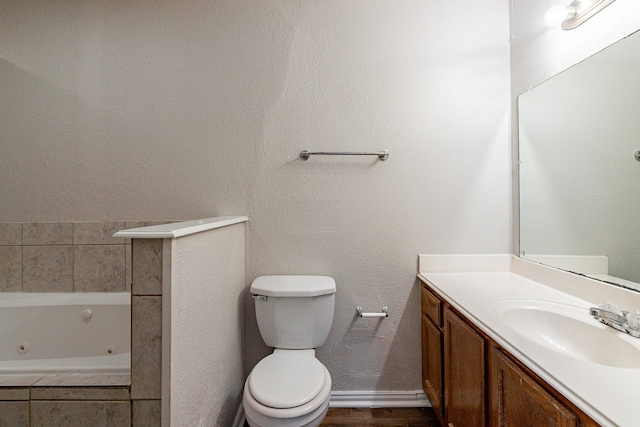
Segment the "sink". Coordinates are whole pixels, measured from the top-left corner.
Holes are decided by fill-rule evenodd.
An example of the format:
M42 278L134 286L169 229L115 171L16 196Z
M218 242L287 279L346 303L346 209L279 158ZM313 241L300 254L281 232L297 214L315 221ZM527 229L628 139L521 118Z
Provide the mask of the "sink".
M565 356L575 359L596 364L620 368L640 368L640 339L634 338L602 324L589 315L587 308L541 300L523 299L508 299L494 302L488 307L492 316L516 333L527 339Z

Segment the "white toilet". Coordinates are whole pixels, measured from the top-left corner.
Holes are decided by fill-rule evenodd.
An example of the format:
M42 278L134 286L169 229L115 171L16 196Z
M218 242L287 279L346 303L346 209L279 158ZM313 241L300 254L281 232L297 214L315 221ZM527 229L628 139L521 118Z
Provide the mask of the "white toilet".
M324 343L330 330L333 318L336 287L334 279L326 276L259 276L252 284L250 290L254 297L257 321L262 338L267 345L274 348L274 352L257 363L246 380L243 397L243 406L248 424L252 427L315 427L320 425L328 410L331 388L331 378L327 369L316 358L314 349Z

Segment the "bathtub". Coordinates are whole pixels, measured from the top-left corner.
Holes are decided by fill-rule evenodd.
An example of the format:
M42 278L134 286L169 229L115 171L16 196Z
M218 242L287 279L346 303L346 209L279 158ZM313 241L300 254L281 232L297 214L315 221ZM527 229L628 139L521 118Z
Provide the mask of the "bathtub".
M108 373L129 373L130 363L131 298L129 293L0 293L0 374Z

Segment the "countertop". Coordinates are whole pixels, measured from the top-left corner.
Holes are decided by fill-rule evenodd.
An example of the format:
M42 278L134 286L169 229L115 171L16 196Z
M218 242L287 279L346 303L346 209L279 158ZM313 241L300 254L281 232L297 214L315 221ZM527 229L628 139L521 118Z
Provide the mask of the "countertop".
M436 293L478 326L489 336L519 359L527 366L602 426L637 427L640 423L640 413L638 395L640 384L640 360L637 368L617 368L576 359L559 353L525 338L504 324L496 313L497 301L518 298L565 304L584 310L585 317L593 321L594 327L609 329L633 346L640 349L640 340L614 330L589 317L588 309L605 300L616 302L623 309L634 311L640 308L640 293L634 292L507 255L485 256L421 256L418 277L429 284ZM594 340L593 347L603 346Z

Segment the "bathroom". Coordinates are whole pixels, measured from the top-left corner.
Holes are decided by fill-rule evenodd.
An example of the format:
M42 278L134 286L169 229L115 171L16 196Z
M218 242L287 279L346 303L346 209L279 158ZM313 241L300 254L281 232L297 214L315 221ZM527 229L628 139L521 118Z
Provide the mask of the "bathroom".
M408 0L290 2L278 1L51 2L47 1L2 2L0 57L0 137L4 151L0 159L0 222L174 220L246 214L245 250L246 288L260 274L324 274L334 277L338 288L332 333L317 354L331 373L335 392L413 391L420 390L420 317L416 259L418 254L505 254L518 252L517 186L514 182L517 136L514 117L516 96L640 28L640 6L634 2L619 0L572 32L546 26L542 18L553 1L506 0L441 2ZM246 293L243 342L246 372L269 352L257 331L251 298ZM297 155L303 150L390 151L385 162L364 158L312 158L304 163ZM387 306L391 317L379 323L355 320L355 306L374 311Z

